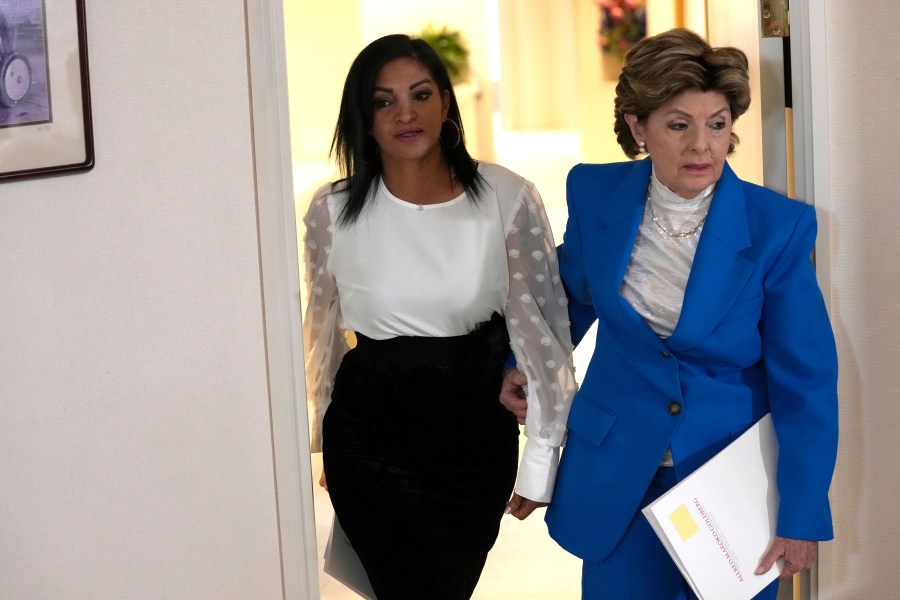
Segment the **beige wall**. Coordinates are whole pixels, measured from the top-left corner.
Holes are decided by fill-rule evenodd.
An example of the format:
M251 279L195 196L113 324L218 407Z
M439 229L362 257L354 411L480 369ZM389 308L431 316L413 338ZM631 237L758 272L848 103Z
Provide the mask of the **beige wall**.
M608 61L603 64L598 38L599 10L594 0L577 0L575 17L577 53L574 64L577 72L576 86L578 130L581 141L581 151L585 162L596 163L623 161L628 159L618 144L613 130L614 122L614 102L616 82L619 73L618 68L613 69Z
M294 159L298 164L326 161L339 108L343 83L350 65L360 48L361 26L357 0L330 0L326 2L303 0L284 0L285 52L290 67L288 73L291 125L291 141Z
M900 96L900 79L897 75L900 45L896 34L900 5L892 0L878 0L866 4L864 13L848 13L844 2L828 0L826 6L831 204L831 310L839 346L842 433L837 473L832 490L837 527L834 548L834 599L898 598L900 578L895 562L900 553L900 520L896 519L897 498L900 493L900 447L898 443L900 372L900 320L897 308L900 295L900 242L894 224L900 221L900 203L897 198L896 159L900 152L900 127L895 100Z
M579 0L568 0L549 3L542 0L499 0L499 18L502 76L499 83L500 96L499 101L503 117L503 128L510 130L541 130L564 129L573 130L577 128L577 76L576 63L578 36L572 34L576 27L576 16ZM596 40L596 31L592 37Z
M245 3L241 0L148 3L96 0L86 3L97 164L91 173L0 185L0 502L0 599L282 599L263 330L248 83Z
M729 164L740 177L758 184L763 184L763 142L760 134L763 130L760 56L759 7L754 2L735 2L727 0L708 1L708 19L709 25L708 38L712 46L732 46L742 49L747 55L749 63L751 94L752 101L747 112L736 121L734 131L741 138L735 152L728 160ZM783 107L778 117L783 121Z

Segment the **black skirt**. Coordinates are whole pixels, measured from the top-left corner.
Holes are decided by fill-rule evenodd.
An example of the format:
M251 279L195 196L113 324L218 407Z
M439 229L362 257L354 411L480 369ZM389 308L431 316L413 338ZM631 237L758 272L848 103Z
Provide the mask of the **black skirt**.
M332 399L323 423L323 460L330 496L336 515L363 564L379 600L422 599L461 600L470 598L499 530L500 519L515 482L518 454L518 428L515 417L498 403L502 364L510 349L503 318L498 315L467 336L447 338L395 338L378 342L358 334L358 345L346 355L337 374Z

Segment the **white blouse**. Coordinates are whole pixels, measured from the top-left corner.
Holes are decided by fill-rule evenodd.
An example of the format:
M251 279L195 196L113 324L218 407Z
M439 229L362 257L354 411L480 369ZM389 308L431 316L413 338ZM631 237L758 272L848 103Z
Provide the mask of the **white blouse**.
M436 337L464 335L474 330L477 324L488 320L494 312L504 312L508 277L503 237L500 233L497 206L474 207L465 193L445 203L421 206L396 198L379 179L376 193L366 207L359 226L333 229L328 268L335 278L340 300L343 329L357 331L373 339L385 339L400 336L421 336ZM344 196L331 195L328 200L330 214L339 214Z
M622 295L641 316L659 337L664 339L671 336L680 317L685 290L696 250L715 187L711 185L695 198L689 200L679 197L658 180L654 171L651 178L644 214L620 291Z
M566 300L559 274L555 246L540 196L531 183L499 165L479 163L479 171L487 186L474 204L466 194L440 204L420 206L394 197L379 179L375 193L353 225L346 227L335 224L347 193L331 184L322 187L315 195L305 219L305 268L309 295L304 322L308 398L312 419L312 449L321 449L321 422L330 400L334 376L348 347L343 331L358 331L376 340L400 336L453 336L467 334L494 312L504 313L518 367L528 376L528 409L525 428L527 439L516 487L517 494L538 501L550 501L560 446L564 443L568 410L576 388Z

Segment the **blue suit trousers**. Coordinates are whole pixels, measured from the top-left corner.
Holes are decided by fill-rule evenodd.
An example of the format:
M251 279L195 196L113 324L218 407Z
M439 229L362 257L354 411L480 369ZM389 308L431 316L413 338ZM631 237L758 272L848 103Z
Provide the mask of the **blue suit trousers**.
M610 555L603 561L584 561L582 576L582 600L698 600L691 590L643 514L638 511L622 539ZM642 508L655 500L677 483L675 468L660 466L641 504ZM755 600L775 600L778 589L778 579L755 596Z

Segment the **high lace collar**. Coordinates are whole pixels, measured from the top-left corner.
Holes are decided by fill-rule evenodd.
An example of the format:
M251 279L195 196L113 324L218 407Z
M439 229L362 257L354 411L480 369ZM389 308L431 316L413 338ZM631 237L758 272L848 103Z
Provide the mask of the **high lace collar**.
M686 199L681 197L671 190L659 180L654 167L652 170L648 193L648 197L651 202L667 211L671 210L680 211L694 211L703 204L708 204L715 189L716 183L711 184L693 199Z

